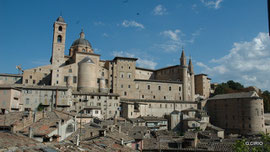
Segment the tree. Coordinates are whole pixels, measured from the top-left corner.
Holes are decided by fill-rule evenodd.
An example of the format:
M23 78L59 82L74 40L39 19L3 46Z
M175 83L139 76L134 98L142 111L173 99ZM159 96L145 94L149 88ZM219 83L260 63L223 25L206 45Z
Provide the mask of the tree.
M249 148L246 144L245 145L246 141L247 140L244 139L240 140L236 141L236 142L233 146L233 151L238 152L249 152Z
M267 112L265 113L270 112L270 92L266 90L267 91L264 91L261 95L262 99L263 97L264 105L264 111Z
M248 151L257 152L269 152L270 150L270 138L269 134L261 133L261 137L260 140L263 144L264 145L260 145L252 146L246 145L246 141L248 140L244 139L240 140L236 141L236 142L233 146L233 150L236 152L250 152Z
M44 110L44 106L40 103L37 108L38 111L43 111Z
M233 80L229 80L228 82L227 80L227 84L229 87L230 88L234 90L240 90L244 88L244 86L238 82L234 82Z

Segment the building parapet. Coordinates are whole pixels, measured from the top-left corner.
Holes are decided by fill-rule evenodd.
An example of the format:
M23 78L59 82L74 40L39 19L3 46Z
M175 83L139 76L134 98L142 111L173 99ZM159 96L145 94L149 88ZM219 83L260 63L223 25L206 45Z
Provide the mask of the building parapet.
M191 101L174 100L157 100L141 99L130 99L122 98L121 97L120 102L124 102L126 103L131 102L129 103L144 102L148 102L163 103L184 103L193 104L197 104L197 102Z
M149 80L143 79L134 79L135 83L136 81L140 82L139 81L147 82L151 82L164 83L171 83L182 84L182 81L176 81L162 80L148 79Z

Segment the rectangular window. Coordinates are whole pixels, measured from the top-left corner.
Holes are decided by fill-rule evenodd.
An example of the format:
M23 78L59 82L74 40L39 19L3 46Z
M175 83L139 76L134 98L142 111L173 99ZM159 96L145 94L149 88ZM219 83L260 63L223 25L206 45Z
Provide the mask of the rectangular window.
M25 83L28 84L28 79L25 79Z
M77 83L77 77L75 75L73 78L73 83Z
M158 90L161 90L161 86L158 86Z
M29 105L30 101L30 99L28 98L26 98L26 105Z
M69 73L72 73L72 69L69 69Z
M36 82L36 80L33 80L33 84L37 83Z
M150 90L150 85L147 86L148 90Z
M68 80L68 76L64 76L64 82L67 82Z

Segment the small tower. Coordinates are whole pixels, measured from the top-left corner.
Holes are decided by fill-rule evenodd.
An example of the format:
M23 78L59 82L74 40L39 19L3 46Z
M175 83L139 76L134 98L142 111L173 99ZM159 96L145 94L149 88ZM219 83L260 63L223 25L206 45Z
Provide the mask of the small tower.
M186 63L186 59L184 51L184 49L182 49L182 52L180 60L180 69L182 77L182 92L183 100L186 101L188 100L188 87L187 83L188 79L187 73L188 75L188 68Z
M64 59L65 44L66 34L66 29L67 25L64 20L62 16L59 16L55 22L54 23L53 40L52 53L51 64L55 65L59 65L63 63Z
M66 33L66 29L67 25L64 20L62 16L59 16L55 22L54 23L53 28L54 28L53 32L53 36L52 53L51 61L52 67L52 74L51 85L59 85L61 80L61 73L60 68L59 70L60 65L64 63L64 55L65 47Z
M195 86L194 73L192 61L190 56L189 60L189 65L188 66L190 77L190 84L191 88L190 86L191 90L191 92L190 92L191 94L190 99L191 97L191 101L192 101L196 100L194 99L195 93Z

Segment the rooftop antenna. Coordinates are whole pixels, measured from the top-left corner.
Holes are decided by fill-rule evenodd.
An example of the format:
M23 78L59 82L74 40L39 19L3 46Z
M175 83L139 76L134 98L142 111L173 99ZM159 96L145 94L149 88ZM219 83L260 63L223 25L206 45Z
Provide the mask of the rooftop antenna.
M23 70L22 69L21 65L16 65L16 69L18 70L18 74L21 74Z
M62 16L62 9L60 12L60 16Z

